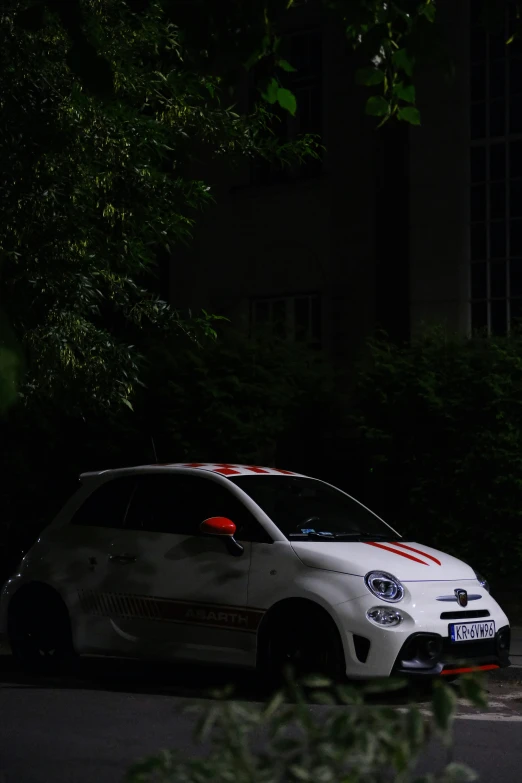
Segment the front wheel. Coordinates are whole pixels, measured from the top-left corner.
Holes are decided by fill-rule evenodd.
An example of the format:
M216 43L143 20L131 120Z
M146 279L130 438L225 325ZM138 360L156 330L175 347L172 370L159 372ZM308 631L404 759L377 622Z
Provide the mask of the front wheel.
M264 672L271 684L281 685L288 674L298 681L312 674L322 675L334 682L342 681L345 676L345 665L342 644L336 627L331 619L318 612L308 612L286 613L282 614L271 622L263 640L261 652L261 662Z
M58 596L48 595L32 590L18 597L14 597L12 606L9 611L8 622L8 634L13 655L23 669L33 674L55 674L69 667L74 659L74 653L69 616L66 607Z

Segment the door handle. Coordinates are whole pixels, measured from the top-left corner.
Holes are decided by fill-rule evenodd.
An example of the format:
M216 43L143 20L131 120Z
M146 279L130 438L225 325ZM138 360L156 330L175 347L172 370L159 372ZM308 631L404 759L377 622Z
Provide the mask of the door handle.
M125 554L113 555L109 555L109 561L114 563L121 564L128 564L132 563L136 561L136 556L130 554L124 553Z

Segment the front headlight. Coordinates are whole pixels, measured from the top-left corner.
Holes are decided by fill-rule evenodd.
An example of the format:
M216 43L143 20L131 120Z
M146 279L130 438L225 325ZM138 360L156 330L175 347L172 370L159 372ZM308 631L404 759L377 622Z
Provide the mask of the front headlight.
M483 577L477 572L475 570L475 575L481 586L489 593L490 591L490 586L487 580Z
M400 581L390 574L385 572L370 572L365 577L365 584L372 594L382 600L395 603L401 600L404 596L404 589Z

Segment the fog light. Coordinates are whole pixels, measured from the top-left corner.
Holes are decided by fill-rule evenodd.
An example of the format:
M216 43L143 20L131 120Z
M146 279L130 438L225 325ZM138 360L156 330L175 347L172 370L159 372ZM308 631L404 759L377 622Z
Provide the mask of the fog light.
M397 610L390 607L375 607L367 611L367 618L379 625L389 627L397 626L402 622L403 618L402 614Z

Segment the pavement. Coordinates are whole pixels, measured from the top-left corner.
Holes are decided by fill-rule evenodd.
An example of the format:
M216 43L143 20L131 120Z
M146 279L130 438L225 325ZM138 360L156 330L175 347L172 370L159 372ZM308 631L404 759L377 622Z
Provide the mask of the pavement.
M196 744L193 738L193 716L186 714L185 708L195 702L208 703L210 689L224 686L232 675L223 670L138 664L99 659L87 661L75 676L35 679L21 673L4 645L0 663L0 783L93 783L119 783L132 763L164 748L174 749L194 757L204 755L206 749ZM488 709L478 709L460 698L455 722L453 760L468 764L478 772L480 783L509 783L519 779L522 766L522 745L520 741L522 726L522 626L513 629L512 659L514 666L485 676L484 682L488 695ZM252 675L237 673L232 677L236 699L251 702L260 701L259 690ZM434 741L423 755L419 773L439 770L447 761L447 751ZM386 703L399 710L405 710L410 696L393 694ZM418 702L423 713L430 714L429 696L418 696ZM310 705L311 713L332 708Z
M207 750L193 739L194 716L186 713L186 708L195 703L208 703L208 688L223 686L230 676L221 672L184 667L149 667L112 661L91 661L74 677L33 679L20 673L9 655L0 658L0 702L2 713L0 724L0 783L106 783L118 783L133 763L166 748L194 757L204 756ZM489 700L488 710L478 709L460 699L454 730L453 760L467 764L479 772L479 783L510 783L519 779L522 766L522 745L519 740L522 727L522 679L507 680L499 674L485 677ZM440 770L447 761L447 750L435 741L425 748L418 773ZM259 702L259 693L251 674L233 676L236 700ZM386 700L386 704L400 710L406 709L408 697L395 694ZM309 709L319 721L323 710L334 709L310 704ZM423 712L429 714L429 698L418 699ZM262 748L262 738L254 737L254 749Z

